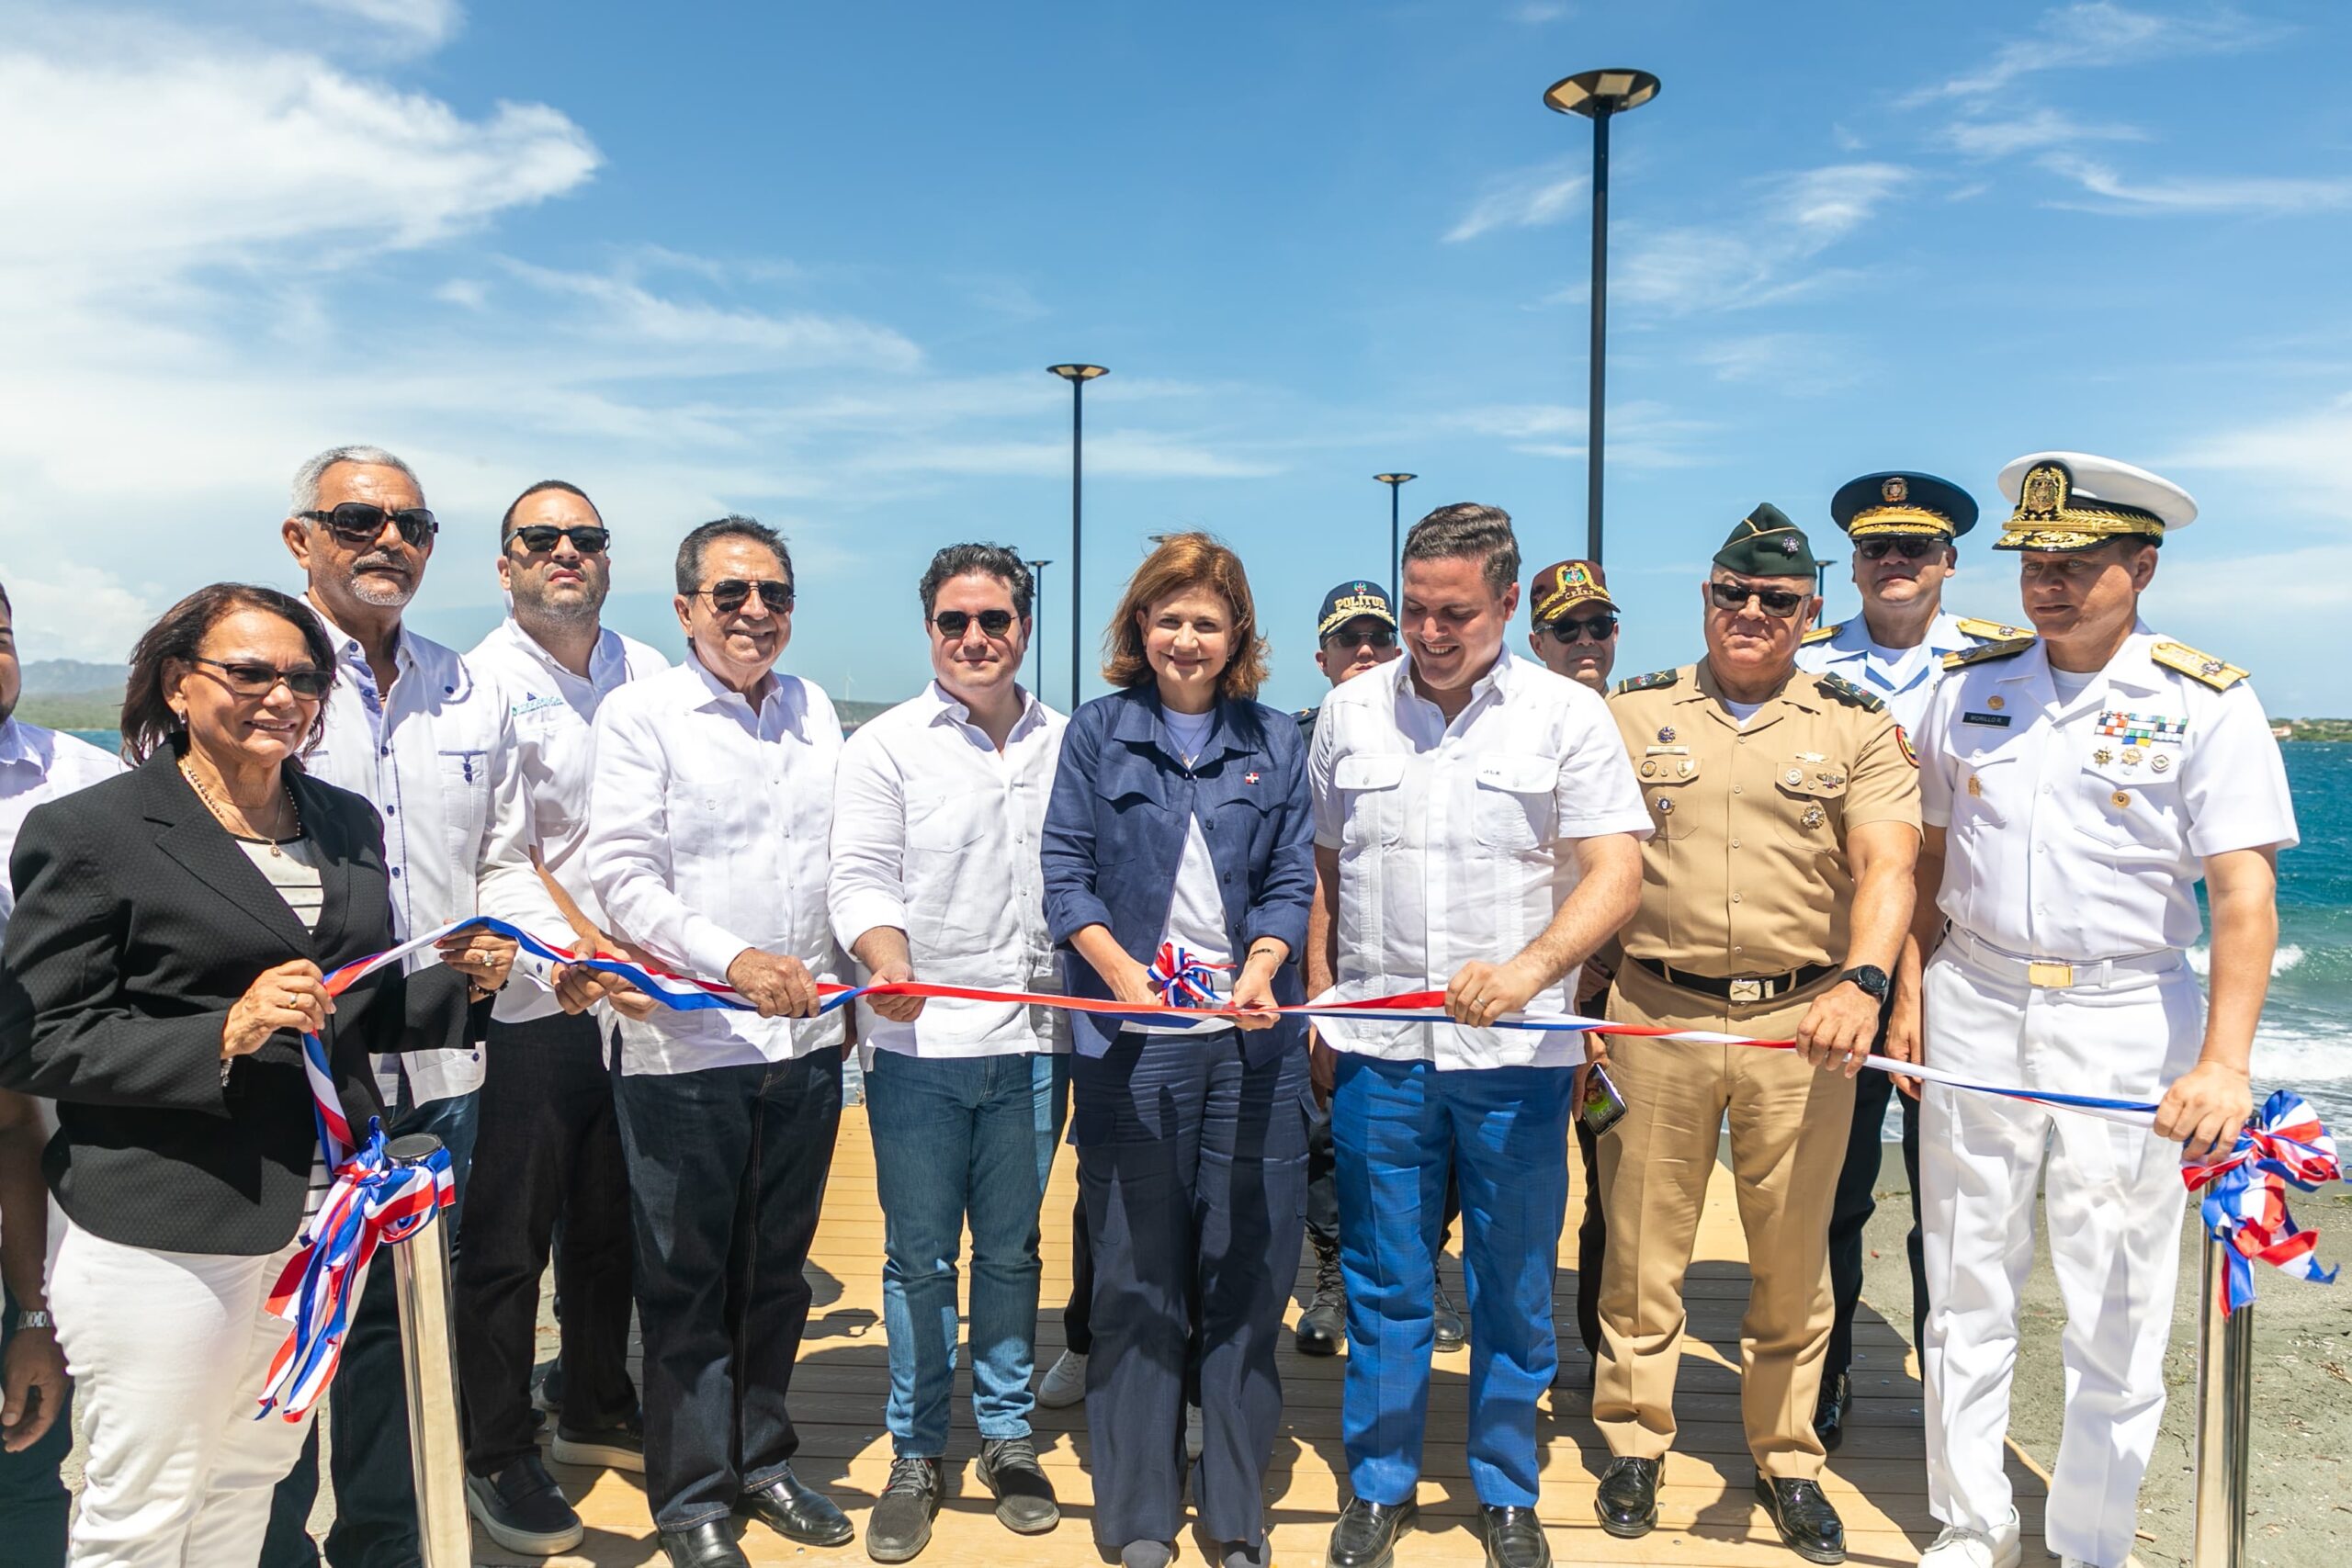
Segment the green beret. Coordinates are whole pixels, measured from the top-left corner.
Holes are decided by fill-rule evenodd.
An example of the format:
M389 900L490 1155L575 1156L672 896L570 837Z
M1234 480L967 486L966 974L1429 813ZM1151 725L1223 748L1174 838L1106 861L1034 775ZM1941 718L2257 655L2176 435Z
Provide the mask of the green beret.
M1714 564L1746 577L1814 577L1819 567L1805 535L1777 507L1765 502L1740 522L1713 559Z

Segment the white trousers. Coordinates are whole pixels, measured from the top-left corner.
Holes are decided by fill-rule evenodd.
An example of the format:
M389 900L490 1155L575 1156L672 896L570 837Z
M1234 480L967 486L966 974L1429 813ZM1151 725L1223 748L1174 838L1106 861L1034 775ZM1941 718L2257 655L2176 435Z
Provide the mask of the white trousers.
M2145 1131L2064 1111L1928 1084L1922 1101L1920 1181L1929 1311L1922 1347L1930 1510L1941 1523L1990 1531L2007 1523L2013 1503L2003 1458L2018 1335L2018 1298L2033 1262L2032 1201L2045 1173L2048 1242L2066 1317L2061 1346L2064 1382L2064 1425L2044 1521L2049 1551L2106 1568L2120 1568L2133 1548L2137 1497L2165 1407L2163 1364L2171 1321L2186 1199L2177 1145ZM1947 942L1927 971L1924 993L1928 1061L1987 1082L2148 1100L2195 1061L2202 1037L2202 997L2185 962L2158 974L2118 975L2105 987L2037 988L1977 964Z
M293 1247L269 1257L175 1253L120 1246L69 1224L53 1269L49 1291L88 1446L85 1482L68 1556L73 1568L250 1568L261 1555L275 1484L293 1468L310 1425L274 1415L257 1420L258 1399L286 1325L265 1313L266 1299Z

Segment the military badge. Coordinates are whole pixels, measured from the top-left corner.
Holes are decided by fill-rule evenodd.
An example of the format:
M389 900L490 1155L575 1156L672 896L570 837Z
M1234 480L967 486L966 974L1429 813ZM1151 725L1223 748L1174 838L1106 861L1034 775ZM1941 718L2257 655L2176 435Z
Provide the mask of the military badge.
M1904 726L1898 723L1895 728L1895 737L1899 752L1907 762L1915 768L1919 766L1918 757Z
M1826 814L1821 807L1816 804L1808 807L1802 818L1803 825L1808 829L1817 829L1823 826L1826 819Z
M1890 477L1884 480L1881 488L1882 498L1888 503L1900 503L1908 499L1908 483L1905 478L1898 475Z
M1657 742L1662 745L1674 743L1676 738L1676 731L1672 726L1662 726L1657 731Z

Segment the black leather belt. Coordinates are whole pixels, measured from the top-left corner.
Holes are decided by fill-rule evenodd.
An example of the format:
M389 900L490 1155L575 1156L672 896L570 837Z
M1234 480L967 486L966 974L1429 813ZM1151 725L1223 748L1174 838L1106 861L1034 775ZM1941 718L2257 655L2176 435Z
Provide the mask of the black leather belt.
M1765 976L1722 977L1704 976L1675 969L1660 962L1635 956L1632 962L1674 987L1743 1005L1770 1000L1804 987L1839 971L1838 965L1826 964L1809 965L1787 973Z

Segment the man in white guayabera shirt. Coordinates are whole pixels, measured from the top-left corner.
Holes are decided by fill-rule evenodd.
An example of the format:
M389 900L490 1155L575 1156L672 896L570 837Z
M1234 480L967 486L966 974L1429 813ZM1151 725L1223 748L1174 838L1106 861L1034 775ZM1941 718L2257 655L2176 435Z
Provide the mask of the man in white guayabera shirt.
M841 725L829 697L810 681L774 671L790 638L796 579L783 537L752 519L731 515L693 529L677 550L675 610L691 645L684 664L612 692L598 712L585 865L612 933L673 971L730 984L757 1010L653 1010L644 1021L622 1020L618 1106L631 1190L641 1326L646 1492L664 1550L677 1568L738 1568L737 1517L752 1517L802 1545L841 1546L854 1534L846 1516L791 1472L797 1438L786 1401L812 1295L804 1269L832 1157L842 1103L842 1018L819 1012L819 982L840 982L846 968L828 923L825 897Z
M944 998L876 998L860 1029L885 1235L884 1298L892 1381L887 1411L895 1462L866 1529L866 1551L876 1562L906 1562L923 1549L941 1502L958 1337L957 1258L967 1224L971 1235L970 1331L973 1416L982 1439L977 1472L1005 1526L1025 1535L1051 1529L1060 1517L1051 1486L1037 1461L1029 1422L1039 1284L1039 1212L1066 1107L1068 1031L1059 1013L1042 1007ZM990 544L957 544L936 553L920 585L933 680L922 694L864 725L845 744L836 789L829 899L835 933L876 981L912 980L1000 990L1058 990L1037 844L1066 721L1017 682L1032 627L1032 577L1014 551Z

